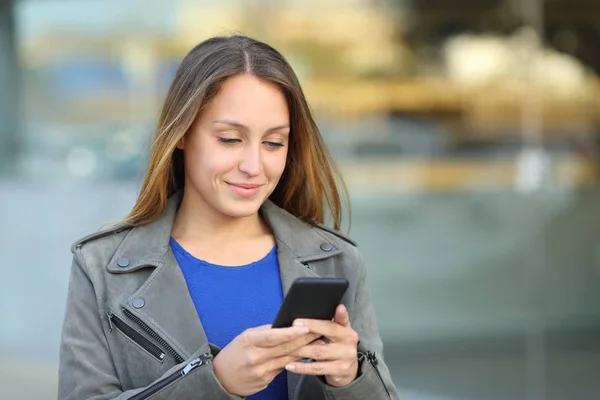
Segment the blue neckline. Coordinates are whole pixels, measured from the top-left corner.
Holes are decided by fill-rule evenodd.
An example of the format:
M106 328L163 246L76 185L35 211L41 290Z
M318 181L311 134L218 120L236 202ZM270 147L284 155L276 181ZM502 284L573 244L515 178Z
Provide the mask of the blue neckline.
M170 244L173 250L174 250L182 256L187 258L204 266L220 268L233 270L237 270L249 268L262 264L269 260L274 256L276 256L277 249L277 245L273 246L273 247L265 256L258 260L248 264L233 266L227 266L216 264L214 264L196 257L191 254L184 248L172 237L170 237Z

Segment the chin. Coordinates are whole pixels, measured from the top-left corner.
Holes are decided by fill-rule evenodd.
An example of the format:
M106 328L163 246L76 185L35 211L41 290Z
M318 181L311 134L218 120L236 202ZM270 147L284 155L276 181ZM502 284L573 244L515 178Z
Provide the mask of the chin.
M232 218L242 218L249 217L254 215L258 212L264 201L263 199L256 198L258 199L246 200L229 200L225 202L222 202L218 208L220 212Z

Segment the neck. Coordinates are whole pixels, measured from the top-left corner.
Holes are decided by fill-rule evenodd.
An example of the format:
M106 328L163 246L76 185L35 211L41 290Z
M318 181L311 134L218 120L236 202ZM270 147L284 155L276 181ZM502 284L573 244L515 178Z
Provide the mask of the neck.
M171 233L174 238L179 239L184 238L196 241L211 242L233 241L251 236L255 236L265 232L265 225L258 213L248 217L238 218L233 218L218 212L210 206L197 194L192 190L185 190L180 207L176 214Z

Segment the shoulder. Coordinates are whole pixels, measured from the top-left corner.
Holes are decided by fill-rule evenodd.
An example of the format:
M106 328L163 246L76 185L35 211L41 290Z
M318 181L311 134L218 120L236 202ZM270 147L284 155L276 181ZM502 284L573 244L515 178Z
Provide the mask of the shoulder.
M71 251L74 253L85 245L100 244L97 242L105 242L110 239L109 236L115 236L124 232L131 228L127 226L122 224L116 224L102 227L97 231L89 234L78 239L72 243L71 247Z
M72 252L82 267L91 271L99 271L103 266L108 264L129 232L133 229L128 226L120 224L116 224L101 228L97 231L80 238L73 243L71 247Z
M314 226L324 235L330 239L335 242L340 243L345 247L347 246L356 247L358 246L356 242L349 236L345 234L340 231L327 226L320 224Z
M362 258L357 242L348 235L340 231L324 225L319 224L314 226L314 228L320 236L322 236L325 240L336 248L342 251L342 258L347 263L362 267Z
M340 252L336 257L336 263L339 263L343 276L348 279L351 283L360 281L366 273L365 268L365 264L357 243L348 235L339 231L323 225L316 225L313 229L330 244Z

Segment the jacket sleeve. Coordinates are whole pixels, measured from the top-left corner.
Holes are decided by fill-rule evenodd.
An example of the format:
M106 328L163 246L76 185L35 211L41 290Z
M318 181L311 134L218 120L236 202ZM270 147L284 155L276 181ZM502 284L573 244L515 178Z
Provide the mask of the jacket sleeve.
M360 340L358 350L359 364L360 368L358 378L347 386L338 388L322 382L325 398L329 400L358 400L362 399L381 400L399 400L398 394L383 356L383 345L380 336L375 312L367 282L366 271L362 258L357 248L353 247L356 253L354 260L359 262L359 272L357 281L356 294L354 301L354 312L351 316L351 325L358 334Z
M73 259L61 339L59 369L58 400L105 400L144 399L161 400L165 399L226 400L240 400L240 397L227 393L214 375L211 363L211 350L208 345L200 349L188 360L173 367L148 386L126 391L122 390L113 362L109 346L102 327L96 294L85 265L81 251L77 250Z

